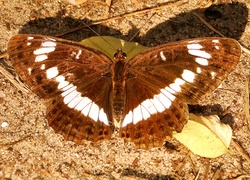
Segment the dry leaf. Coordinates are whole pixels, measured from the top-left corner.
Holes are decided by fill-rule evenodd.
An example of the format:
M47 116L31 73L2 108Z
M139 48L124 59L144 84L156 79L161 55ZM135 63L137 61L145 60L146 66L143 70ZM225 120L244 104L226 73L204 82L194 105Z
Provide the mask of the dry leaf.
M188 122L183 129L181 133L174 133L173 136L192 151L194 153L199 155L203 157L214 158L215 158L222 155L226 153L232 153L228 149L232 136L232 131L231 127L220 122L218 116L215 115L206 117L201 116L197 116L193 114L190 114L189 120Z
M102 52L108 56L112 59L114 58L114 53L118 50L116 49L121 48L127 54L127 58L126 59L128 60L135 56L137 54L149 48L139 44L136 42L129 42L109 36L95 36L83 40L83 41L80 42L85 45L93 48L98 50Z

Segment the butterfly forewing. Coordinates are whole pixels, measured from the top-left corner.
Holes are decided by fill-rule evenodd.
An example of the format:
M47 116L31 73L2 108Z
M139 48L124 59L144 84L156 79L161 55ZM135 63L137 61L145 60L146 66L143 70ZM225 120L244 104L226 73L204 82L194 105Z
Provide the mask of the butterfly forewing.
M136 77L143 76L141 78L148 77L144 80L148 80L147 84L151 84L153 81L163 88L169 87L172 94L189 103L197 103L205 94L209 93L219 86L222 80L224 80L227 76L236 66L239 61L241 50L239 43L233 39L225 38L201 38L199 39L187 40L161 45L144 52L131 59L128 64L130 73L139 75Z
M112 131L112 120L111 105L109 96L112 86L112 79L106 74L110 73L112 61L103 54L89 48L70 41L38 35L18 35L12 37L8 45L8 52L13 65L22 79L30 88L34 92L39 96L48 100L47 105L47 116L50 126L57 132L63 135L67 140L71 140L80 143L82 139L88 139L94 141L104 138L110 138Z
M123 124L121 131L121 136L136 143L140 147L144 148L156 146L163 143L165 136L171 134L173 130L180 132L187 121L187 104L197 104L207 93L211 92L220 85L220 84L236 66L239 60L241 53L240 45L237 41L227 38L202 38L187 40L161 45L143 52L131 59L127 64L126 98L124 111L126 115Z

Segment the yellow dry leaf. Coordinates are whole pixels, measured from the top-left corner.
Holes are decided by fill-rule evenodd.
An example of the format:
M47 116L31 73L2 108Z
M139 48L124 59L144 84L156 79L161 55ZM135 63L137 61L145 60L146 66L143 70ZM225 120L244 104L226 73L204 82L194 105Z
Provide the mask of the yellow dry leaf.
M109 36L94 36L89 38L88 38L81 41L81 43L85 45L101 51L112 59L114 58L114 53L120 48L127 54L127 58L126 59L128 60L135 56L137 54L149 48L141 45L136 42L128 42L121 39L116 38Z
M226 153L232 153L228 149L232 136L232 131L231 127L220 122L218 116L215 115L206 117L201 116L197 116L193 114L190 114L189 120L188 122L183 129L181 133L174 133L173 136L192 151L194 153L199 155L203 157L211 158L215 158L222 155Z
M232 135L232 130L229 125L228 125L221 123L219 118L217 115L207 116L197 116L193 114L190 114L189 119L197 122L204 125L211 130L214 134L218 136L222 142L227 146L225 147L229 147L231 141Z

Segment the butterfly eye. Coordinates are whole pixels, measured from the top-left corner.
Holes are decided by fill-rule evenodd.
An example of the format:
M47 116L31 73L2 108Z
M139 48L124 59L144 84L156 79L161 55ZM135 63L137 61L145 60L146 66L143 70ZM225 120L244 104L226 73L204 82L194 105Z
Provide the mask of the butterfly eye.
M118 54L118 53L117 51L114 55L114 58L117 58Z
M128 55L124 52L122 52L122 55L125 60L127 56Z

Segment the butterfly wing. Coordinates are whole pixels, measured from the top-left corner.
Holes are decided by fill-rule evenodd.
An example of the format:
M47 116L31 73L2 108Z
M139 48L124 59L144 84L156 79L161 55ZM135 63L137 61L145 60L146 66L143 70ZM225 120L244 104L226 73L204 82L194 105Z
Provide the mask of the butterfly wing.
M125 116L120 133L122 137L135 143L139 148L147 148L161 145L164 141L166 135L171 135L173 131L180 132L187 121L188 113L187 104L191 104L198 103L207 93L211 92L219 86L222 81L236 66L239 61L241 53L241 47L237 41L227 38L201 38L199 39L187 40L161 45L141 53L136 56L127 63L126 70L127 77L126 84Z
M23 81L28 85L30 89L40 97L47 100L47 118L51 127L58 133L62 134L66 140L70 140L80 144L82 139L96 141L100 139L109 139L113 131L112 124L112 115L109 96L112 89L112 80L110 74L112 62L107 56L91 48L69 41L57 38L30 34L24 35L17 35L11 38L8 44L8 53L12 63L17 72Z

